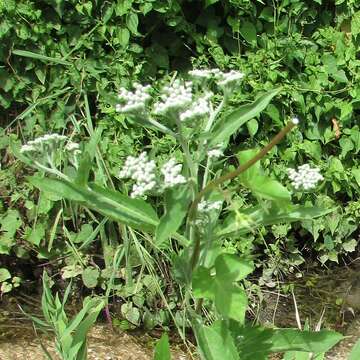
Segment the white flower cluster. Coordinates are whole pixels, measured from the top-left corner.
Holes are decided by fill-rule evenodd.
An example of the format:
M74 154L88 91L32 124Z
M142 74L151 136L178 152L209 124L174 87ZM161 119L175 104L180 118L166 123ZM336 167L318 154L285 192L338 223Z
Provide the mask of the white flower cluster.
M211 109L210 110L209 100L212 95L212 93L207 93L206 95L200 98L192 104L192 106L185 111L180 114L180 120L183 121L190 120L208 115L210 113Z
M229 71L231 72L226 73L222 73L217 76L217 77L219 80L218 84L224 87L233 85L239 81L244 77L244 74L240 72L233 70Z
M144 152L138 157L128 156L126 160L125 164L123 168L119 174L119 178L130 178L136 182L133 186L131 196L132 198L144 196L145 192L153 190L157 186L156 177L156 165L154 161L148 159L148 155Z
M192 103L193 98L192 89L192 81L185 82L183 85L177 78L172 85L166 86L163 88L161 98L162 101L159 102L154 105L154 113L158 115L163 115L170 111L175 111L182 110Z
M208 213L214 210L220 210L222 206L222 201L218 201L210 202L212 201L203 200L198 204L197 211L200 213Z
M20 152L24 154L28 153L32 155L39 154L41 153L55 150L58 147L62 145L62 144L67 138L66 136L57 134L48 134L31 141L30 141L26 144L25 144L21 147Z
M183 184L187 182L186 181L185 177L181 175L182 165L180 164L176 164L176 160L172 158L162 166L161 171L164 177L164 188L170 188L179 184Z
M318 182L324 179L320 172L320 168L311 168L309 164L305 164L298 167L298 172L294 169L288 168L288 175L295 189L297 190L302 187L304 190L308 190L314 188Z
M148 101L152 98L147 92L151 89L150 85L142 86L141 84L135 83L133 86L135 90L134 92L129 91L124 88L121 88L118 97L122 103L116 105L116 111L122 113L131 113L139 111L144 111L146 106L147 101Z
M214 148L209 150L208 153L208 157L210 160L218 158L223 155L223 152L220 146Z
M131 196L134 198L144 196L146 192L157 190L162 190L173 187L179 184L184 184L187 180L181 175L182 165L176 163L175 159L171 159L162 166L161 173L163 175L163 179L158 176L156 164L154 160L149 160L148 156L144 151L138 158L131 156L127 158L123 168L119 173L119 178L129 178L135 181L132 189Z
M218 69L209 69L211 70L206 69L202 70L198 69L194 69L196 70L189 71L189 75L200 80L209 79L213 78L217 80L218 80L218 85L224 87L232 85L241 80L244 76L244 74L240 72L234 70L230 70L232 71L226 73L222 72Z

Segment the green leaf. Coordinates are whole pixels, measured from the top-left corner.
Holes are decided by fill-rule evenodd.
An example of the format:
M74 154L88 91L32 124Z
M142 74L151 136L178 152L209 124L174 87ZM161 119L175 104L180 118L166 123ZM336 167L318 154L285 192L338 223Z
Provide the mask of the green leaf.
M34 59L41 60L47 63L55 63L63 65L70 66L72 65L72 63L59 58L50 57L43 55L35 53L29 51L14 49L12 52L13 55L17 55L19 56L26 57Z
M130 33L128 29L126 28L119 28L117 31L117 37L116 39L119 44L123 47L126 47L129 43L130 37Z
M193 274L192 281L193 294L195 298L205 298L213 300L215 299L215 288L216 284L215 281L215 277L210 275L210 269L206 268L200 265Z
M257 162L242 174L239 177L240 181L256 195L260 197L268 200L281 201L290 201L291 195L289 191L285 187L275 180L261 174L260 162ZM254 157L258 151L255 150L247 150L239 153L238 157L240 162L240 164L244 164Z
M360 32L360 11L358 11L354 13L351 20L351 32L352 36L356 37Z
M172 236L178 229L181 225L187 213L188 207L191 200L191 194L187 186L182 186L182 187L170 190L166 192L165 199L165 212L160 220L159 224L156 229L155 238L156 245L160 246L164 241Z
M169 360L171 359L171 355L169 341L168 335L165 332L157 342L155 348L154 356L154 360Z
M216 275L220 282L232 282L242 280L246 278L249 274L253 272L254 268L253 261L244 259L237 255L231 254L220 254L215 261Z
M360 186L360 168L353 168L351 171L355 179L359 186Z
M225 322L218 322L214 323L211 327L205 326L196 318L193 322L193 327L195 334L199 352L202 360L217 360L221 359L232 360L238 360L240 359L235 346L234 341L227 327Z
M16 242L15 236L17 231L20 227L22 223L20 215L18 211L13 209L9 209L0 219L0 254L9 254L10 249Z
M223 224L219 225L215 233L218 237L229 236L232 234L237 235L245 234L253 231L260 226L265 226L282 223L289 223L304 220L311 220L317 217L326 215L336 210L336 208L323 208L315 206L311 207L306 207L299 205L288 205L282 209L274 206L269 209L264 209L260 206L251 207L240 212L239 211L230 213L225 220Z
M212 5L218 2L220 0L205 0L205 8L207 8L207 7Z
M349 356L348 360L356 360L360 359L360 340L359 338L353 347Z
M215 295L215 305L217 310L224 318L231 319L235 320L241 324L243 324L245 320L245 315L248 305L248 301L246 292L242 289L236 285L231 285L226 282L217 281L217 285Z
M257 41L257 35L255 26L250 22L249 21L245 21L245 22L241 24L239 31L243 38L249 43L253 45L256 45Z
M91 208L112 219L128 225L135 228L146 231L154 231L158 223L158 219L156 214L152 207L144 201L140 199L133 199L116 191L102 188L94 184L88 184L88 187L83 187L60 179L40 178L35 176L28 179L30 183L42 190L48 192L53 193L66 199L78 202L84 206Z
M138 15L135 13L128 13L126 17L126 23L127 27L133 35L138 35L138 23L139 25Z
M27 241L37 246L39 246L42 240L44 239L45 235L45 229L46 231L44 224L40 223L37 223L32 229L30 233L26 238Z
M322 330L318 332L302 331L291 329L278 329L272 332L270 339L271 343L271 352L280 352L292 350L299 351L303 351L317 353L325 352L329 350L344 337L343 335L333 331L326 330Z
M282 90L279 88L268 92L257 98L255 101L250 104L243 105L233 112L228 116L221 119L216 123L209 137L209 147L211 148L223 142L228 141L229 137L239 130L239 128L251 119L257 116L265 109L272 99L274 97Z
M98 283L98 279L100 275L100 273L99 269L92 267L87 267L82 273L82 278L84 285L88 288L94 288L96 287Z
M9 271L5 268L0 268L0 282L3 282L11 278L11 275Z
M340 334L332 331L324 330L317 332L304 331L293 329L271 329L259 327L240 327L236 324L233 324L232 329L233 336L236 340L236 345L239 351L240 356L242 360L267 359L269 353L274 353L292 351L296 351L319 354L327 351L344 337Z

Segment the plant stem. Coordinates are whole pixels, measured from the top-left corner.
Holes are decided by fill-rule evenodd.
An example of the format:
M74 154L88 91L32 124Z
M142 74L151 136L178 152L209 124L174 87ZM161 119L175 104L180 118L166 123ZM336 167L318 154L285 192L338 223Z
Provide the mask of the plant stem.
M258 161L260 160L277 144L297 125L291 121L276 135L276 136L251 159L247 162L236 169L208 183L196 196L190 207L188 219L190 224L193 224L196 217L197 207L203 196L209 191L214 189L223 183L236 177L248 169ZM191 260L191 268L193 271L198 262L199 257L200 253L200 237L196 237L195 240L194 248Z

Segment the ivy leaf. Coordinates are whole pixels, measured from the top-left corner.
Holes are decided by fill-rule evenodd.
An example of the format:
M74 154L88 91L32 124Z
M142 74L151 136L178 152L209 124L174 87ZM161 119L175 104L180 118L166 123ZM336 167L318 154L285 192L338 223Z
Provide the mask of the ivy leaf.
M257 35L255 26L251 22L247 21L245 21L240 27L239 31L242 36L246 41L252 45L256 45L257 41Z
M127 27L133 35L139 35L138 30L138 23L139 25L138 15L135 13L128 13L126 17L126 23Z

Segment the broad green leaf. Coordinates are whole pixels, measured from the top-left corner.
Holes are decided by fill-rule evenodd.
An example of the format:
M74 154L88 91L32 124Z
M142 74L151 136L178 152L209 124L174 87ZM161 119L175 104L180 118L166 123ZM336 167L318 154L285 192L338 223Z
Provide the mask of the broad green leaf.
M154 360L169 360L171 359L171 355L169 341L168 335L165 332L157 342L155 348L154 356Z
M216 284L215 281L215 277L210 275L210 269L200 266L193 272L192 283L193 294L195 298L205 298L214 300L215 296L215 288Z
M225 220L223 224L219 225L215 233L219 237L224 236L228 236L232 233L239 235L248 233L253 231L260 226L266 226L281 223L287 223L304 220L311 220L317 217L326 215L336 210L336 208L323 208L315 206L311 207L306 207L299 205L287 205L283 210L275 207L265 210L260 205L239 211L230 213Z
M272 332L270 339L271 345L270 352L281 352L290 350L311 352L314 353L319 353L328 351L343 338L342 334L332 331L326 330L322 330L318 332L303 331L292 329L277 329Z
M232 282L242 280L246 278L254 269L253 261L244 259L237 255L231 254L222 254L217 257L215 264L216 272L216 276L220 282Z
M183 186L175 189L170 189L165 196L165 212L160 221L156 229L155 238L156 245L160 246L164 241L172 236L178 230L182 223L187 213L189 204L191 200L191 194L187 186Z
M252 22L246 21L245 22L241 24L239 31L243 38L249 43L253 45L256 45L257 41L257 38L256 29Z
M261 174L261 169L260 164L261 163L257 162L247 170L239 176L240 181L247 187L252 190L254 194L260 197L268 200L281 201L290 201L291 195L289 191L285 187L275 180ZM239 153L238 156L240 164L245 164L255 156L258 151L254 149L246 150Z
M290 201L291 195L289 191L281 184L277 181L265 176L258 176L253 179L253 181L246 184L247 187L252 190L254 194L264 199L276 201Z
M133 199L116 191L102 188L94 184L89 184L88 187L82 187L64 180L34 177L29 178L29 182L40 189L47 192L54 193L62 198L78 202L84 206L91 208L112 219L126 224L137 229L148 231L154 231L158 223L158 219L156 214L152 207L144 201L140 199Z
M138 26L139 22L138 15L135 13L131 13L128 13L126 17L126 23L127 27L133 35L138 35Z
M10 249L16 242L15 236L17 231L23 223L21 219L20 214L17 210L13 209L9 209L0 219L0 254L9 254Z
M3 282L11 278L11 275L9 271L5 268L0 268L0 282Z
M352 349L350 354L348 360L356 360L360 359L360 338L355 344Z
M202 360L217 360L221 359L232 360L238 360L240 359L237 353L237 350L235 346L234 341L226 326L222 323L218 324L218 323L213 324L211 327L203 325L199 320L195 319L193 322L193 326L200 356Z
M44 224L41 223L37 223L32 229L28 236L26 238L27 241L37 246L39 246L42 240L44 239L45 235L45 229L46 231Z
M216 284L217 284L215 294L215 305L217 310L223 317L227 319L231 319L235 320L241 324L243 324L245 320L245 315L248 305L248 301L246 292L242 289L236 285L231 285L230 283L221 281L220 279L217 279Z
M130 37L130 33L128 29L126 28L119 28L117 31L117 39L116 39L118 42L122 47L126 47L129 43Z
M351 33L353 37L357 36L360 32L360 11L358 11L354 13L351 19Z
M359 186L360 186L360 168L353 168L351 171L355 179Z
M232 324L231 328L233 336L236 340L236 345L242 360L267 359L270 353L286 352L291 351L313 353L317 354L325 352L329 350L344 337L336 332L326 330L322 330L318 332L303 331L294 329L273 329L258 327L240 327L236 324Z
M214 4L220 1L218 0L205 0L205 8Z
M255 101L250 104L243 105L233 112L228 116L221 119L216 123L209 137L209 148L214 147L219 144L227 141L231 135L233 135L243 125L249 120L257 116L265 109L272 99L274 97L281 91L281 88L277 88L266 93L257 98Z
M82 278L84 285L88 288L94 288L96 287L98 283L98 279L100 275L100 273L99 269L92 267L86 267L82 273Z

